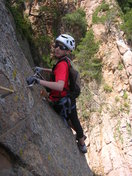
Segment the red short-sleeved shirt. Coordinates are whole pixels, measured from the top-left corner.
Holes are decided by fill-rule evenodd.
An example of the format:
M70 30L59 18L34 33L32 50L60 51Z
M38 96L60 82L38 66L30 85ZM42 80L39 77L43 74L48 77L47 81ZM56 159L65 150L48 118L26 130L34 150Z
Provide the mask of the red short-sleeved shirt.
M51 90L49 97L51 101L58 101L61 97L65 97L67 94L67 90L69 90L69 86L68 81L69 74L68 65L66 61L62 61L58 63L55 68L53 72L55 77L55 82L59 82L57 81L61 80L65 82L63 91L61 91Z

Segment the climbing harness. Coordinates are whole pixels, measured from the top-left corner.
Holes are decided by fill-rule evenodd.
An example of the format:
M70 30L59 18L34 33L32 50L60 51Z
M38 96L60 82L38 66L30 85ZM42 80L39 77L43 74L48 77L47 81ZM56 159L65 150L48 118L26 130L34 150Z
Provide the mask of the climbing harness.
M72 109L73 109L77 106L75 105L76 104L72 105L70 97L67 96L62 98L57 102L56 103L57 106L61 106L62 107L60 113L60 115L63 119L66 126L69 127L68 123L67 122L68 114L70 114Z
M66 96L62 98L60 96L60 99L58 101L54 102L50 102L50 104L54 107L61 107L61 109L59 113L59 114L63 119L66 126L69 127L68 122L67 124L68 114L70 114L73 108L74 109L76 106L76 104L72 105L71 99L70 96L66 95L68 96ZM35 74L33 76L40 79L40 77L43 81L44 80L43 76L39 73L41 72L35 72ZM30 76L27 80L27 83L29 88L34 86L35 82L34 80L34 82L30 82ZM41 91L41 95L42 97L44 93L45 96L45 92Z

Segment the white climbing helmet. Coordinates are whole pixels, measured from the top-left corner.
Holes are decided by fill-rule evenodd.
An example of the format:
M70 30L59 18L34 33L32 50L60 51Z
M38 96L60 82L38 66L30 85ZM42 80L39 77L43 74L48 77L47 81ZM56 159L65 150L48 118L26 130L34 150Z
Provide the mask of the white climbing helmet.
M64 44L69 50L73 51L75 48L75 42L74 38L67 34L62 34L56 38L56 41L58 41Z

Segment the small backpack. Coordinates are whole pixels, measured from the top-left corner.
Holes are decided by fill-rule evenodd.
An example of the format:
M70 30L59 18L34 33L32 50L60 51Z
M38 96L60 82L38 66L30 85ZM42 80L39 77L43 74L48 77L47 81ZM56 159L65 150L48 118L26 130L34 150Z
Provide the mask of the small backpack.
M66 57L62 58L62 59L58 61L56 65L60 62L62 61L66 61L67 65L68 63L69 73L69 90L68 95L69 95L71 99L75 99L80 95L81 89L81 84L80 75L78 71L72 66L72 61L67 57ZM69 64L68 60L69 62L70 60L70 66Z

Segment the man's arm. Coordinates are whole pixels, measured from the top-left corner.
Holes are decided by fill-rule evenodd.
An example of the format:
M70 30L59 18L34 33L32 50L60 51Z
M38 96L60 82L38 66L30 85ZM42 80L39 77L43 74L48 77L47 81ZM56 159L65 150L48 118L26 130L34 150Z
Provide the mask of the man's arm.
M52 71L52 69L47 68L43 68L43 71L51 73Z
M63 91L64 86L65 82L61 80L60 80L57 82L53 82L42 80L40 80L39 84L40 82L40 84L53 90L59 91Z
M43 71L51 73L52 71L52 69L39 67L35 67L34 71L37 73L39 73Z

